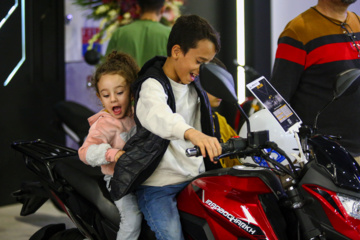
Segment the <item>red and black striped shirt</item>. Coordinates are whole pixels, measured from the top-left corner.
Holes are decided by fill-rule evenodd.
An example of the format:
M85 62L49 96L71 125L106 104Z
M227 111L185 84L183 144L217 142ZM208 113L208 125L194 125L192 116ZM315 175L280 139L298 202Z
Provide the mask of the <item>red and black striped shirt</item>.
M272 84L291 105L306 125L313 125L316 114L333 98L333 85L337 74L351 68L360 68L360 21L359 16L352 12L347 12L347 18L344 25L347 31L343 28L338 20L324 17L314 9L310 8L289 22L280 36L278 42L278 47L271 79ZM317 125L320 133L342 136L341 144L355 156L360 155L360 89L352 94L344 96L329 105L320 116ZM358 45L357 49L354 44Z

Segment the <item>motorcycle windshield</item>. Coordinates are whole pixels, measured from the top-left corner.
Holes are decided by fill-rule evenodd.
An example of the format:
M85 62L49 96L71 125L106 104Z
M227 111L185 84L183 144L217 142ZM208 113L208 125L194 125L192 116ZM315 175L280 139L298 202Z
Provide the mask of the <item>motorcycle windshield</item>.
M312 145L315 156L315 160L318 164L323 166L331 176L335 184L340 187L355 191L360 191L360 167L351 155L341 146L337 143L324 136L317 136L309 140L310 145Z

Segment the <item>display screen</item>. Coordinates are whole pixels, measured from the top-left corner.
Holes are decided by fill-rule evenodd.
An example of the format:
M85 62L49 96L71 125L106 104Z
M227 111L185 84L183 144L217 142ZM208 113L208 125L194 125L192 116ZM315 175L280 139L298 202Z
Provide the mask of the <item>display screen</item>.
M303 122L301 120L295 112L279 93L275 89L267 80L264 76L257 79L246 85L247 87L253 94L263 105L272 115L279 123L281 125L286 133L294 124Z

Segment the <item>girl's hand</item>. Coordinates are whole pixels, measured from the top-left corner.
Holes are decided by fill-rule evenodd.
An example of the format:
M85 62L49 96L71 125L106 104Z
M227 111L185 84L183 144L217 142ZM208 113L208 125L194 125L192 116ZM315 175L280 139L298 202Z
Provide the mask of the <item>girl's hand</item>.
M217 138L208 136L201 132L192 128L185 131L184 137L186 140L190 140L194 145L199 147L203 157L206 157L206 152L208 153L209 157L212 162L217 163L213 158L220 155L222 153L222 149L219 142L218 142Z

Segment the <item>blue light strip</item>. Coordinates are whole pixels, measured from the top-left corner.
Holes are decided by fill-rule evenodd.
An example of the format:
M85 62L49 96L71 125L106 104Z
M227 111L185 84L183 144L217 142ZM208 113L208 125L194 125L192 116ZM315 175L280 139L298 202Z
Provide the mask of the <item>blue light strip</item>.
M9 75L5 82L4 81L4 86L7 86L13 77L25 61L26 60L25 35L25 0L21 0L21 23L22 43L22 58L13 70ZM0 23L0 29L6 21L18 6L18 0L15 0L15 4L9 11L7 15Z
M0 24L0 28L2 27L7 20L15 10L18 6L18 0L15 0L15 5L12 6L8 12L8 14L1 20Z

